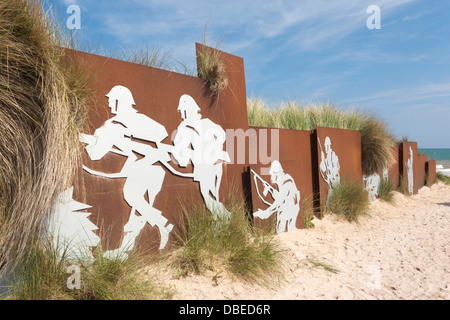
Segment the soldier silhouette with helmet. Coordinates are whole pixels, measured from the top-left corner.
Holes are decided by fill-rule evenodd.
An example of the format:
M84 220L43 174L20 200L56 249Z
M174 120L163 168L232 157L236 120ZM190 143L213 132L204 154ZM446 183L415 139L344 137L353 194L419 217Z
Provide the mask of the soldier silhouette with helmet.
M165 171L161 166L155 165L159 161L164 164L170 160L168 153L143 143L131 139L135 138L155 143L157 147L161 145L161 141L168 136L165 127L133 108L135 103L130 90L122 86L114 86L107 95L111 112L114 116L105 122L101 128L97 128L93 136L81 134L80 140L87 143L86 150L92 161L99 160L109 152L115 153L126 157L127 159L120 172L116 173L107 173L96 171L84 166L84 170L95 175L108 178L126 178L123 188L123 195L125 200L131 207L130 217L124 228L124 235L121 245L118 249L105 251L105 257L126 259L128 254L124 253L132 249L138 236L146 223L158 227L161 239L159 249L163 249L168 241L169 234L173 227L158 209L153 207L153 203L156 196L160 192L165 175ZM139 154L144 157L138 160L135 153ZM148 201L144 198L147 193Z
M259 197L266 204L270 206L264 210L258 209L253 215L255 218L266 219L276 213L277 220L276 227L277 233L281 233L287 231L292 231L297 229L296 224L297 219L300 209L300 193L297 188L294 179L289 174L285 173L279 161L274 160L271 165L269 172L271 176L271 183L277 186L278 190L272 187L260 177L252 170L254 176L256 189ZM269 191L275 202L271 203L265 200L261 195L257 186L257 177L265 186L264 196Z
M201 194L208 209L212 214L215 220L227 218L231 215L219 199L219 190L221 182L223 170L223 162L230 162L229 154L223 150L223 146L226 136L225 132L221 127L210 120L202 117L200 113L200 109L195 101L191 96L185 94L180 97L178 108L182 121L178 127L173 142L174 147L172 151L172 155L180 167L186 167L190 161L193 167L193 180L199 183Z

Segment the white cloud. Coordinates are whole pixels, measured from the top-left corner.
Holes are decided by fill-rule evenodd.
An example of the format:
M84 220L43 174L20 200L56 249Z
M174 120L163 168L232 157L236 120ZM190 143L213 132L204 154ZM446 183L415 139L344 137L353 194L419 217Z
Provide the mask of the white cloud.
M375 93L369 96L357 98L345 101L343 102L355 104L361 103L369 105L387 105L408 106L412 104L421 105L430 107L430 101L441 98L450 97L450 82L448 83L439 83L419 85L388 90ZM419 104L423 102L429 102L429 104Z
M224 50L230 52L246 50L256 52L264 50L265 60L275 58L278 51L310 51L321 50L325 47L331 47L353 32L366 26L367 15L366 11L368 4L357 0L336 1L320 0L303 1L293 0L289 1L273 0L250 1L232 0L220 2L201 0L177 1L131 0L125 4L121 3L122 7L111 6L102 14L103 32L115 36L122 42L128 43L145 38L153 42L173 45L172 51L180 51L176 47L185 47L200 39L200 35L206 23L208 23L210 38L215 39L225 36ZM375 0L370 3L379 5L384 19L401 6L415 0ZM266 41L277 41L276 45L264 48Z
M63 2L64 6L68 6L70 5L77 4L77 0L63 0Z
M402 21L406 21L415 20L421 17L422 17L423 13L420 13L422 14L418 14L413 16L406 16L402 18Z
M342 102L348 105L363 106L388 121L390 127L396 136L406 135L412 141L417 141L420 147L445 147L450 148L450 144L448 137L450 134L450 128L447 124L450 113L450 82L449 82L415 85L377 92L374 94L345 101Z

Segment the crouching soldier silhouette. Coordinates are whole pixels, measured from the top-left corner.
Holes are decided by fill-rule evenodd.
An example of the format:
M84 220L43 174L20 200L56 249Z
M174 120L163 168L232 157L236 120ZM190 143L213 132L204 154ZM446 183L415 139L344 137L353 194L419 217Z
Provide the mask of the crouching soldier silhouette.
M123 194L125 201L130 205L131 210L128 222L124 225L124 235L121 245L118 249L105 251L105 257L126 259L128 255L124 252L131 250L134 246L136 239L146 223L158 227L161 239L159 249L163 249L168 241L169 235L173 227L158 209L153 207L153 203L162 186L166 171L160 166L154 164L160 161L163 165L170 161L170 154L157 148L163 139L167 137L166 129L160 124L133 108L135 103L130 90L122 86L115 86L107 95L111 112L114 116L105 122L101 128L97 128L93 136L81 134L80 141L88 143L86 150L91 160L98 160L104 157L109 151L126 157L127 159L120 172L116 173L109 173L99 172L83 166L88 173L108 178L126 178L123 188ZM156 143L157 149L147 144L134 141L130 138L135 138ZM139 154L144 157L138 160L135 153ZM148 202L145 198L146 193L148 194Z
M182 121L178 127L173 142L174 147L172 151L172 155L180 167L186 167L190 161L193 166L193 180L198 182L200 187L200 191L206 206L216 221L220 218L228 218L230 214L223 204L219 200L219 190L221 182L223 170L223 162L231 162L228 153L222 150L225 139L225 131L218 125L207 119L202 119L202 115L199 113L200 109L193 98L185 93L179 100L179 104L177 109L180 113Z
M277 186L278 190L274 188L253 171L256 189L259 197L266 204L270 206L264 210L258 209L252 216L263 219L267 219L275 213L277 218L276 229L278 234L283 232L296 230L296 222L300 208L300 193L297 189L294 179L289 174L285 173L279 161L276 160L272 162L269 172L271 176L271 183ZM258 184L256 179L259 179L263 183L265 187L263 192L264 196L261 195L258 188ZM269 191L274 201L273 203L267 202L264 198Z

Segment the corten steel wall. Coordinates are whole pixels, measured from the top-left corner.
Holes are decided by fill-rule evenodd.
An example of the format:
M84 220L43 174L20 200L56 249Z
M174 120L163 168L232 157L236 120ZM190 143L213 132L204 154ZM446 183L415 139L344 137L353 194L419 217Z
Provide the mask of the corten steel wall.
M426 185L426 181L425 177L426 167L425 169L426 161L426 155L418 155L418 187L419 189Z
M95 90L91 97L87 115L88 123L84 133L91 134L107 120L113 116L108 107L108 98L104 96L116 85L125 86L132 92L136 109L165 127L169 136L161 142L171 145L174 132L181 121L177 107L181 95L188 94L194 98L201 110L202 118L208 118L225 129L248 129L245 81L243 59L223 52L222 57L226 66L226 73L229 79L229 85L216 99L211 99L206 91L207 84L204 80L194 77L126 62L85 53L67 50L68 55L82 67L89 68L88 72L92 74L91 89ZM123 233L123 227L130 215L130 206L125 202L122 190L126 179L110 179L91 175L80 168L74 185L74 199L92 206L89 210L93 214L89 217L100 229L103 245L112 249L118 247ZM180 226L181 213L179 205L180 199L196 202L203 202L199 190L199 185L190 178L177 177L165 169L165 176L162 189L156 197L153 207L159 210L175 227L169 239L169 244L173 239L173 235ZM235 159L231 159L231 164L223 165L223 174L220 192L220 200L226 204L228 192L234 185L239 193L244 185L242 178L247 164L234 164ZM91 161L84 150L81 163L95 170L111 173L119 172L125 162L125 157L110 152L101 160ZM160 239L158 229L147 224L140 234L140 246L145 243L146 248L157 249ZM182 168L171 162L172 166L181 172L192 172L192 165ZM197 44L196 50L200 49L201 45Z
M304 130L277 129L251 126L249 130L255 130L259 143L249 147L250 164L250 168L256 172L260 177L277 189L277 187L271 183L269 172L270 165L273 160L278 160L283 168L283 171L291 176L295 182L297 189L300 193L300 208L296 222L296 228L300 229L304 227L304 215L313 209L313 164L311 158L312 153L311 144L311 139L312 131ZM253 173L250 173L252 213L259 209L263 210L269 207L263 203L258 195L256 187ZM267 219L254 218L254 223L258 228L268 229L277 217L274 215ZM261 196L264 188L260 181L256 179ZM273 203L274 199L269 194L264 199L270 203ZM252 154L257 155L255 164L255 158L251 158ZM278 143L278 146L274 146L273 143Z
M406 141L401 143L399 149L400 153L400 163L401 161L400 169L400 173L403 180L403 183L407 190L408 182L408 175L407 168L408 160L410 156L409 148L411 148L413 155L412 160L413 158L413 164L412 168L413 176L413 194L417 194L419 186L419 175L418 168L419 162L417 150L417 142Z
M316 132L315 147L317 151L317 170L315 174L318 176L319 183L315 192L319 194L319 204L321 209L325 209L328 193L328 185L322 177L320 171L320 164L322 160L321 150L326 157L326 152L324 145L326 137L329 137L331 141L331 148L335 153L338 156L340 168L339 172L341 180L345 179L363 184L361 160L361 138L359 131L319 127L315 130ZM321 146L317 145L320 141Z
M426 163L426 168L427 182L426 180L427 185L432 185L434 182L436 178L436 160L428 160Z

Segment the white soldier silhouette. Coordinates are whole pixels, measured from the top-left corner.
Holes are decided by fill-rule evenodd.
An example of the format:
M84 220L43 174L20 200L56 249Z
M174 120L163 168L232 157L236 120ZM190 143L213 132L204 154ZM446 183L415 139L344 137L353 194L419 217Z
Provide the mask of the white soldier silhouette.
M328 184L327 206L332 193L332 192L340 182L340 174L339 172L340 168L339 159L335 152L331 149L331 139L327 136L324 143L326 157L323 150L318 137L318 142L321 149L321 160L319 168L320 173L324 181Z
M413 152L411 147L409 147L409 158L407 161L407 170L408 186L408 190L410 194L413 194L414 189L413 172Z
M87 218L91 213L81 211L92 207L74 200L73 193L74 187L70 188L61 193L52 205L46 224L45 236L52 242L59 259L65 258L67 261L76 262L80 261L87 266L95 260L89 247L96 247L101 239L93 232L99 228Z
M155 143L157 147L161 146L161 141L168 136L165 127L133 108L135 102L129 89L119 85L112 88L110 92L106 95L109 99L109 106L114 116L105 122L102 127L98 128L92 136L81 134L80 141L88 143L86 150L92 160L99 160L110 151L128 158L119 173L106 173L95 171L83 166L86 171L92 174L108 178L126 178L123 188L123 195L125 200L131 207L130 217L124 228L124 235L121 246L117 249L105 251L105 257L126 259L128 254L124 253L132 249L138 236L146 222L153 226L157 226L161 237L159 249L163 249L168 241L169 234L173 227L172 223L167 225L168 221L159 210L153 207L153 203L156 196L160 192L165 175L165 170L160 166L154 164L159 161L166 166L170 158L167 152L143 143L134 141L130 138L135 138ZM139 160L135 153L144 156ZM147 193L148 201L144 198Z
M365 189L368 193L369 201L374 201L377 199L379 192L379 188L381 181L381 176L376 173L373 174L368 176L364 175L363 176L363 181L365 185Z
M271 186L252 170L253 175L254 173L255 184L258 195L263 202L269 206L269 207L264 210L259 209L252 215L262 219L266 219L275 214L277 219L276 228L278 234L283 232L296 230L296 223L300 207L300 193L297 188L294 179L289 174L285 173L279 161L274 160L271 165L269 172L271 176L271 183L277 186L278 190ZM258 188L257 177L265 186L263 193L264 196L261 195ZM269 191L274 201L273 203L267 202L264 198Z
M379 195L379 189L381 182L381 180L388 181L389 179L389 172L387 168L383 168L382 175L383 179L379 174L375 173L369 176L363 175L363 181L365 185L365 189L368 191L369 199L370 201L374 201Z
M172 155L180 167L186 167L190 161L193 166L193 180L198 182L200 187L200 191L206 206L216 220L223 218L228 218L230 214L223 204L219 200L219 190L221 182L223 170L223 162L230 162L229 154L223 150L223 144L225 141L225 131L218 125L208 119L203 119L200 113L200 109L195 101L191 96L185 94L180 97L178 108L182 121L178 127L173 142L174 147L172 153Z

